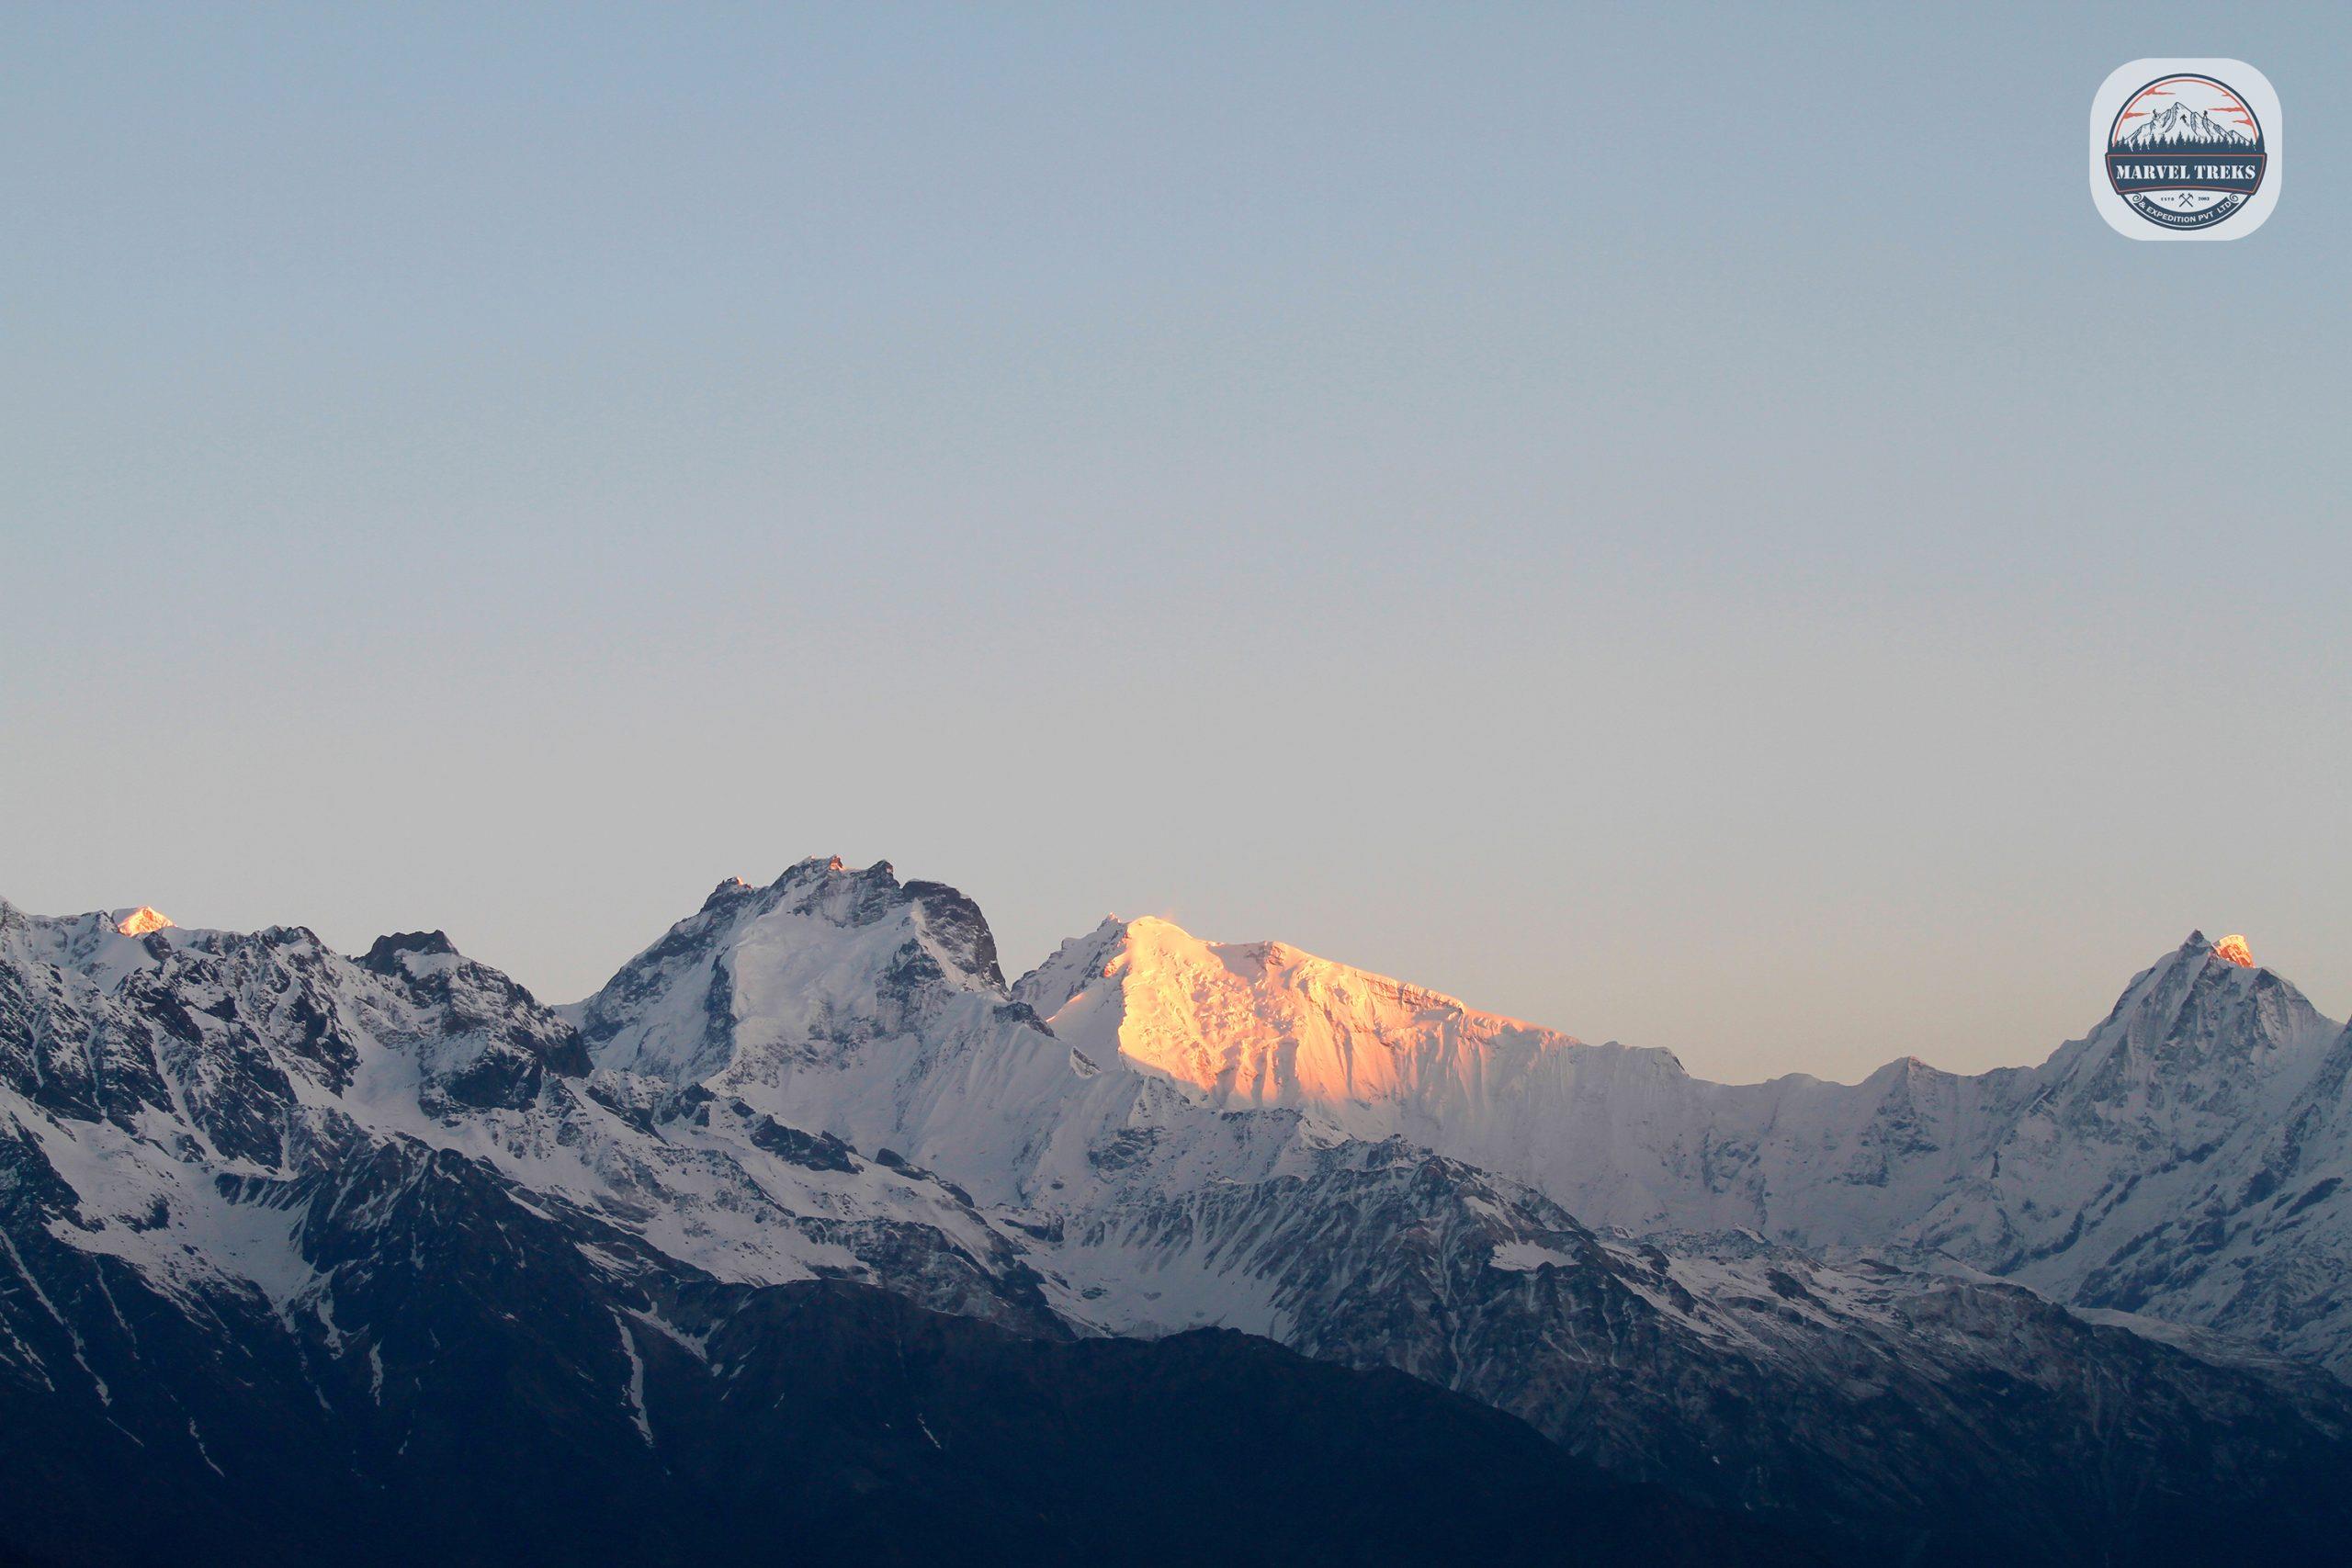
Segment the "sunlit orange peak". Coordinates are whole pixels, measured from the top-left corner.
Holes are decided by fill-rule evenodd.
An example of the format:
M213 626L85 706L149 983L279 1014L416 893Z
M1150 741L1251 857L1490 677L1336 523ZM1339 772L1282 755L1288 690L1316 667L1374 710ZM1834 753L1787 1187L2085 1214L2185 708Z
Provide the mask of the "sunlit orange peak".
M2224 937L2211 949L2215 956L2236 965L2249 967L2256 965L2244 935L2231 934Z
M153 907L141 906L118 920L116 928L119 933L130 937L142 936L160 930L173 927L175 923Z

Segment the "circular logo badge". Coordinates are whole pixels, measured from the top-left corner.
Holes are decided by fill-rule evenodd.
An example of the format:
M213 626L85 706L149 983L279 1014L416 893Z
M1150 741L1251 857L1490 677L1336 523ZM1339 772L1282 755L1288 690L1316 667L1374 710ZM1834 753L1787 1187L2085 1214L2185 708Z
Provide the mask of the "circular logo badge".
M2111 188L2132 210L2149 222L2175 231L2205 230L2229 222L2261 189L2268 161L2263 127L2248 101L2221 79L2204 74L2175 73L2152 80L2124 99L2106 134L2106 174Z

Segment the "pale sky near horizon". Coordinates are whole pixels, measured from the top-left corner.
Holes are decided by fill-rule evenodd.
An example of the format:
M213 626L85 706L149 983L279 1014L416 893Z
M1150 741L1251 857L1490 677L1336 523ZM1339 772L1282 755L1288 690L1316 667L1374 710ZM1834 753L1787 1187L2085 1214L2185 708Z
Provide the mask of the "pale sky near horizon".
M1014 973L1110 910L1165 915L1210 938L1277 938L1590 1038L1668 1046L1707 1077L1858 1076L1901 1054L1962 1069L2041 1059L2192 927L2236 931L2335 1018L2352 1010L2352 543L2346 532L2351 11L2143 6L1908 7L7 7L0 23L0 897L44 913L149 902L191 925L307 924L348 951L385 930L436 927L555 1001L583 994L729 874L762 881L811 853L956 883L981 902ZM2108 231L2087 196L2085 132L2093 91L2130 59L2235 55L2278 87L2288 146L2277 213L2236 244L2134 244Z

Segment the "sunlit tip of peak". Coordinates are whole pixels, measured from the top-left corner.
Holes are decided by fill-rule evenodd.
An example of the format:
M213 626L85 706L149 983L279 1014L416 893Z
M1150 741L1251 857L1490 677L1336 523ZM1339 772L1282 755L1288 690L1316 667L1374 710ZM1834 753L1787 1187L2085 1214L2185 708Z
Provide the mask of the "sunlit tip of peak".
M175 922L152 907L141 906L117 919L115 929L120 934L130 937L142 936L160 930L173 927Z
M2239 934L2225 935L2212 948L2214 956L2239 966L2255 967L2256 963L2245 937Z

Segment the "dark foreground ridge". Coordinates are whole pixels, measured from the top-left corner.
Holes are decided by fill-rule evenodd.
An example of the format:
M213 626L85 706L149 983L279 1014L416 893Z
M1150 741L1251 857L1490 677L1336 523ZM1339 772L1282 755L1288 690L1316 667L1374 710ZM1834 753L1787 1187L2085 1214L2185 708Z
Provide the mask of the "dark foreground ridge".
M879 1290L842 1283L692 1290L667 1306L701 1327L691 1345L654 1330L636 1335L644 1427L609 1407L606 1382L581 1375L626 1354L606 1314L504 1318L496 1299L453 1280L437 1302L420 1291L395 1306L388 1341L413 1329L458 1335L396 1404L378 1408L361 1388L339 1415L242 1369L180 1366L148 1393L205 1413L203 1450L143 1443L128 1428L15 1387L0 1402L0 1472L7 1477L0 1562L86 1563L886 1562L1512 1562L1793 1564L1824 1561L1761 1527L1678 1500L1658 1488L1613 1483L1515 1420L1397 1372L1354 1373L1231 1331L1201 1330L1161 1340L1041 1341L919 1308Z

